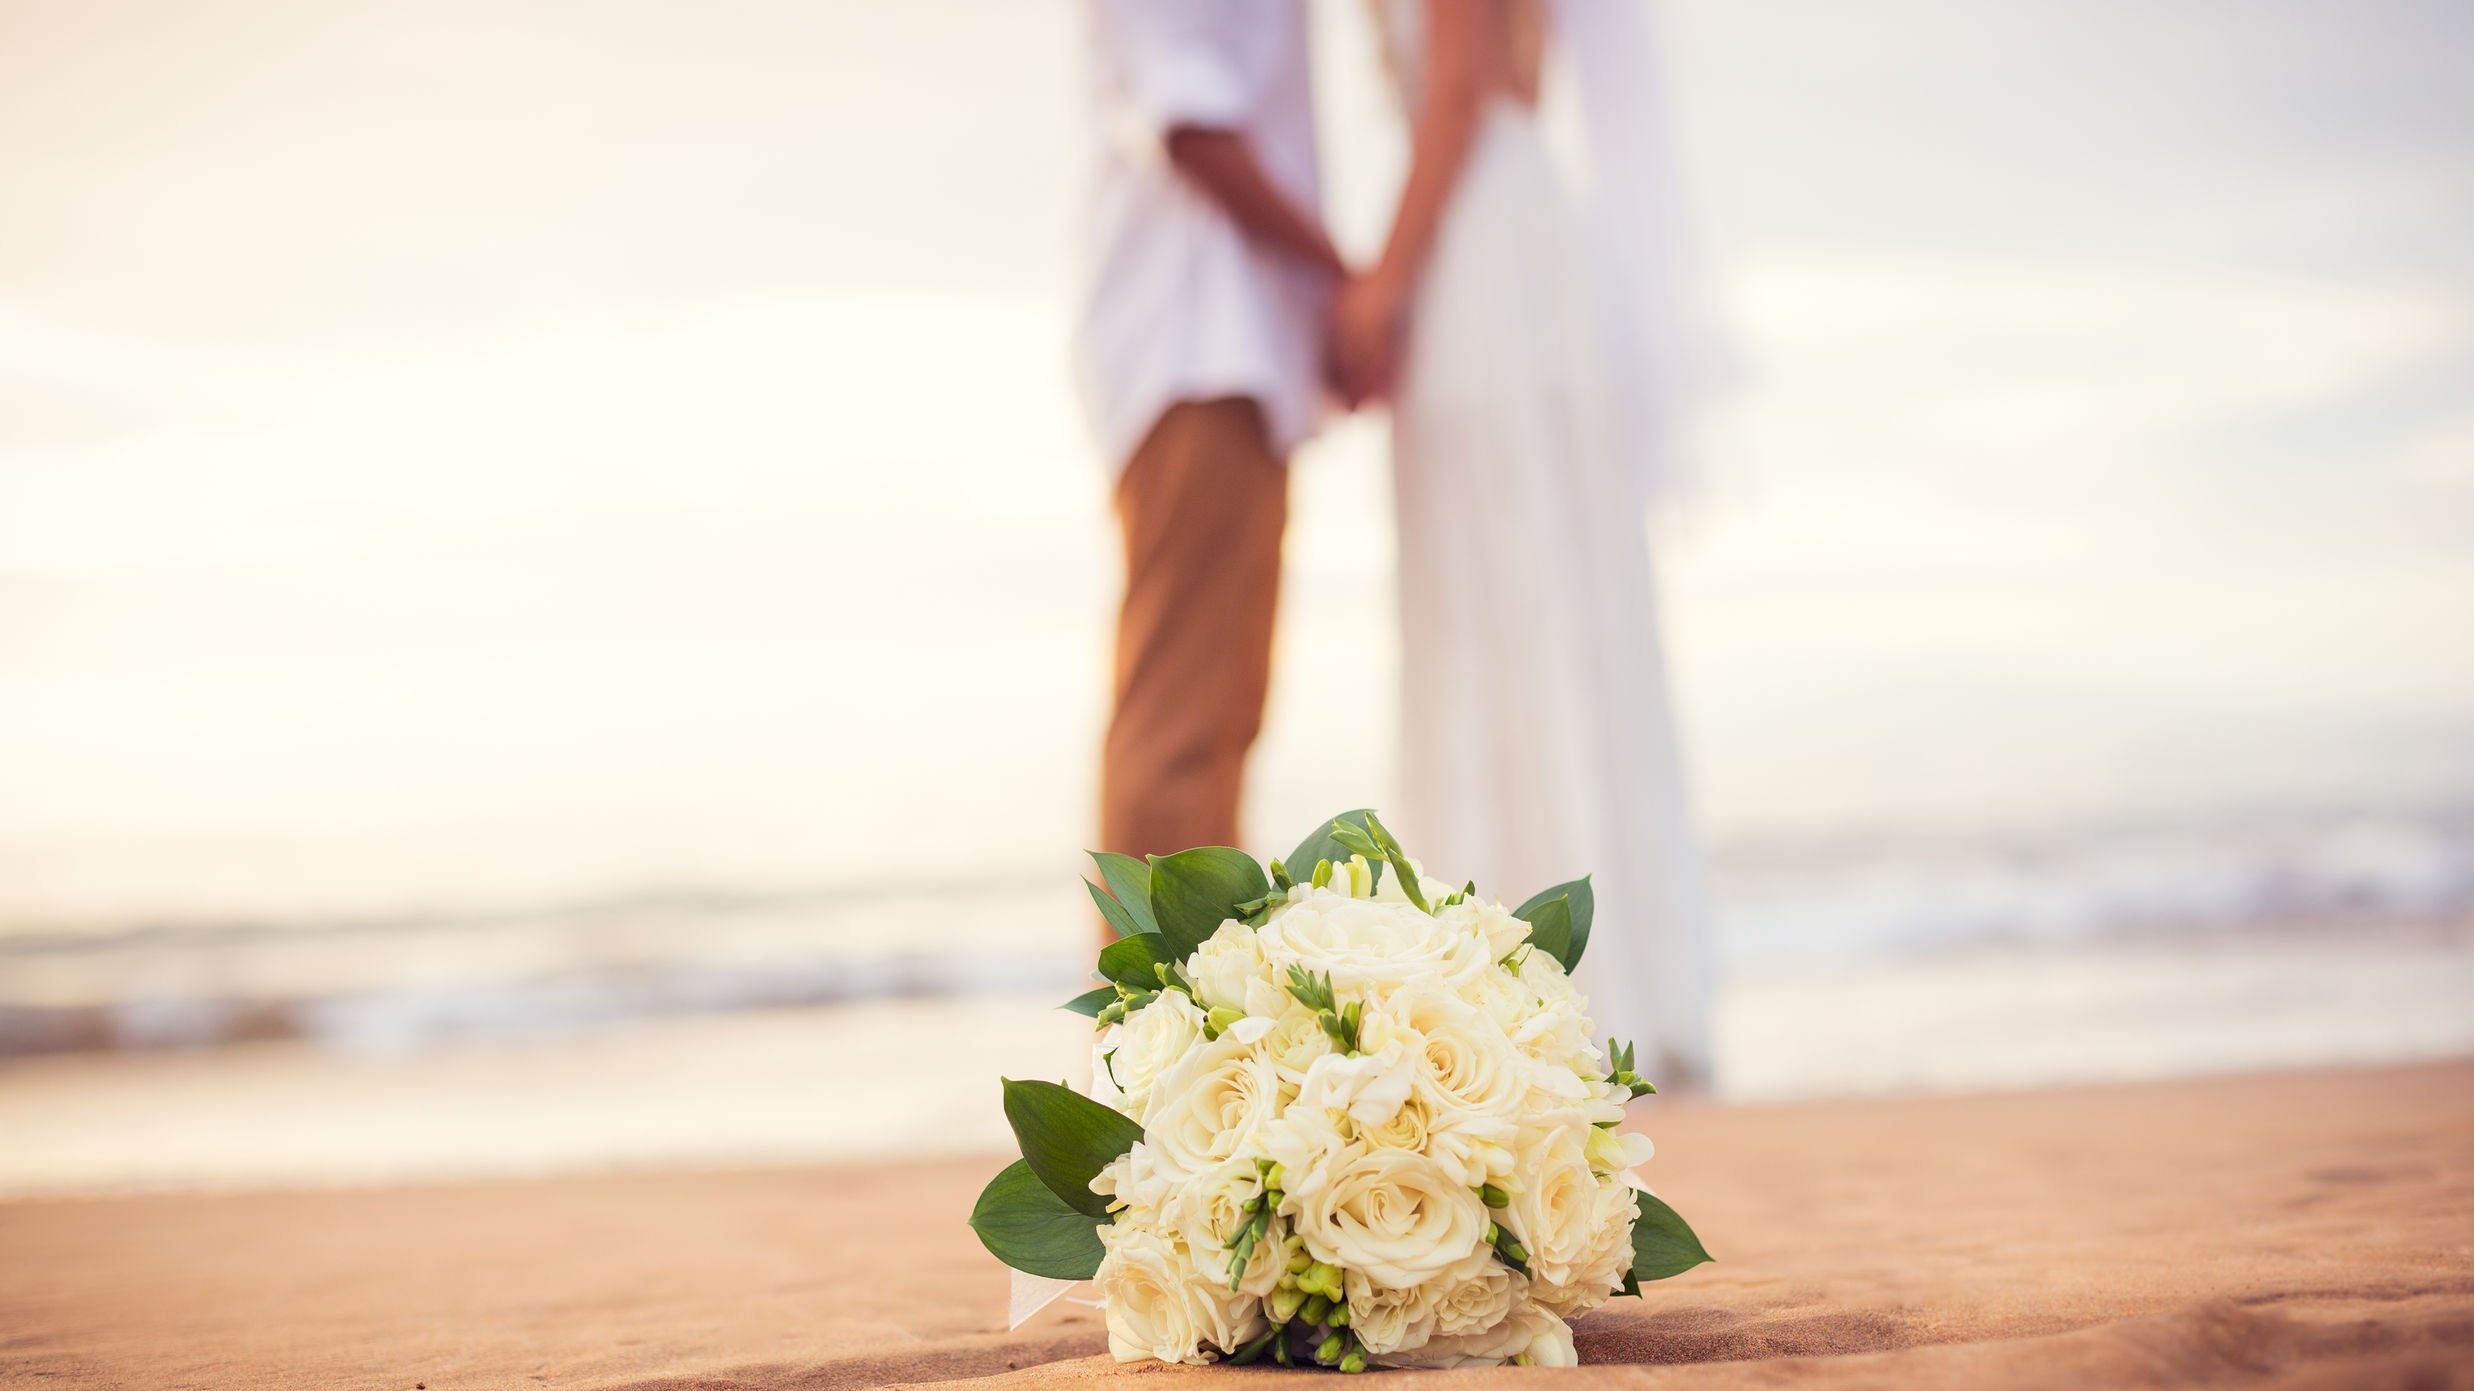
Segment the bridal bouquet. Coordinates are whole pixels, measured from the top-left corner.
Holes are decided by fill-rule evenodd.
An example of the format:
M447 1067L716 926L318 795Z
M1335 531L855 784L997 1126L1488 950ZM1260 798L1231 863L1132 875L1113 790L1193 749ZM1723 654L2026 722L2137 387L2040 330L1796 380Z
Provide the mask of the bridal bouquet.
M1005 1081L1004 1109L1024 1155L987 1185L970 1220L990 1252L1019 1271L1056 1280L1095 1280L1117 1359L1335 1366L1571 1365L1570 1318L1709 1259L1685 1222L1630 1177L1651 1143L1618 1129L1627 1101L1654 1088L1633 1072L1630 1050L1593 1042L1586 1004L1567 978L1588 942L1593 902L1587 879L1551 888L1514 910L1427 878L1371 812L1335 817L1268 870L1238 850L1205 847L1145 861L1102 853L1092 896L1120 937L1100 953L1097 971L1108 983L1070 1002L1098 1025L1091 1097L1046 1081Z

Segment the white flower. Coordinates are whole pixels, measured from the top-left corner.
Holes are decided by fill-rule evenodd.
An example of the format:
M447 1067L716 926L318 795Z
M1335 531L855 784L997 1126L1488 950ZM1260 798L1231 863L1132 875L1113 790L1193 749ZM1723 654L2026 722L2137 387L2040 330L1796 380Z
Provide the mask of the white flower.
M1315 1060L1332 1052L1332 1044L1315 1013L1293 1002L1275 1016L1272 1027L1264 1039L1260 1051L1271 1060L1285 1084L1292 1088L1300 1087Z
M1459 1336L1484 1332L1501 1323L1521 1294L1524 1281L1488 1249L1475 1254L1464 1266L1446 1275L1437 1285L1439 1292L1433 1311L1436 1335Z
M1520 1293L1521 1283L1517 1274L1497 1259L1491 1249L1482 1248L1436 1277L1405 1289L1380 1285L1356 1271L1347 1272L1344 1281L1352 1327L1370 1355L1416 1350L1437 1335L1462 1335L1490 1330L1503 1320Z
M1620 1174L1648 1161L1654 1155L1654 1144L1649 1137L1637 1133L1592 1126L1587 1144L1587 1153L1591 1167L1603 1174Z
M1290 1204L1309 1198L1326 1186L1332 1175L1345 1166L1346 1158L1361 1148L1344 1111L1292 1103L1260 1136L1261 1153L1281 1165L1285 1171L1284 1191Z
M1279 1076L1269 1059L1252 1050L1239 1036L1225 1034L1217 1041L1198 1044L1179 1065L1159 1077L1150 1113L1143 1120L1145 1139L1165 1171L1179 1179L1194 1177L1243 1152L1252 1152L1257 1134L1280 1114L1282 1091Z
M1529 1140L1519 1157L1520 1183L1502 1220L1527 1250L1531 1280L1548 1285L1574 1285L1597 1245L1602 1182L1587 1160L1584 1132L1589 1127L1573 1124L1541 1131Z
M1539 1007L1520 1023L1513 1035L1514 1044L1533 1059L1570 1077L1599 1070L1603 1064L1593 1039L1594 1025L1576 998L1541 999Z
M1435 1329L1434 1308L1444 1286L1440 1279L1404 1287L1384 1286L1368 1279L1362 1272L1350 1271L1344 1273L1344 1287L1352 1331L1368 1353L1377 1355L1417 1348L1433 1336ZM1491 1251L1479 1255L1491 1260Z
M1472 933L1484 939L1488 960L1500 962L1526 941L1532 924L1517 917L1500 903L1478 899L1471 899L1441 910L1437 919L1452 930Z
M1158 1224L1169 1234L1185 1242L1203 1273L1226 1285L1233 1246L1251 1215L1246 1206L1263 1190L1259 1170L1251 1158L1237 1158L1170 1187L1159 1209ZM1286 1252L1277 1240L1259 1242L1251 1254L1239 1286L1240 1292L1259 1298L1270 1296L1285 1273Z
M1359 1124L1359 1135L1369 1147L1425 1151L1429 1148L1432 1131L1431 1118L1424 1102L1414 1097L1406 1099L1387 1119L1374 1124Z
M1376 1283L1398 1287L1414 1286L1457 1264L1482 1245L1488 1219L1476 1193L1435 1160L1409 1150L1352 1148L1331 1155L1332 1168L1301 1184L1294 1168L1283 1209L1313 1258L1361 1273Z
M1160 1172L1149 1145L1137 1140L1126 1153L1102 1168L1089 1185L1093 1192L1123 1205L1118 1214L1118 1222L1156 1226L1174 1189L1167 1176Z
M1264 979L1267 973L1263 953L1254 929L1237 920L1224 921L1182 964L1204 1008L1222 1007L1247 1011L1249 1002L1248 983Z
M1093 1278L1105 1304L1111 1351L1119 1361L1137 1361L1148 1357L1173 1362L1199 1362L1200 1329L1185 1293L1189 1268L1178 1249L1154 1230L1135 1224L1107 1224L1096 1229L1106 1253Z
M1193 993L1169 990L1103 1034L1092 1094L1141 1123L1144 1136L1091 1182L1111 1204L1098 1276L1113 1354L1121 1360L1212 1361L1259 1335L1292 1258L1339 1267L1354 1340L1380 1366L1423 1367L1576 1361L1568 1321L1608 1298L1629 1269L1634 1205L1630 1168L1650 1156L1648 1139L1618 1129L1630 1090L1611 1081L1582 997L1554 958L1523 945L1530 928L1498 903L1471 900L1427 913L1406 902L1399 875L1357 859L1336 869L1328 888L1294 887L1259 929L1225 921L1180 964ZM1342 1045L1289 990L1293 967L1325 979L1354 1031ZM1281 1202L1232 1287L1229 1263L1277 1164ZM1522 1245L1526 1272L1509 1265L1486 1239L1491 1219ZM1490 1213L1476 1190L1501 1187L1506 1208ZM1412 869L1431 903L1451 890ZM1208 1012L1225 1024L1206 1039Z
M1358 1125L1381 1125L1393 1116L1410 1095L1417 1082L1417 1058L1405 1048L1395 1047L1378 1052L1347 1056L1329 1052L1314 1061L1302 1081L1294 1104L1298 1106L1343 1111Z
M1529 1070L1492 1019L1457 996L1428 986L1412 986L1394 994L1382 1013L1414 1039L1419 1055L1419 1083L1439 1115L1465 1110L1505 1116L1515 1115L1529 1084Z
M1570 1329L1552 1313L1522 1301L1496 1326L1481 1332L1457 1336L1435 1336L1418 1348L1381 1356L1382 1365L1404 1368L1444 1368L1493 1365L1512 1360L1539 1366L1577 1366Z
M1594 1210L1587 1228L1587 1244L1571 1263L1569 1279L1555 1283L1531 1281L1529 1295L1539 1305L1568 1320L1604 1302L1619 1289L1630 1268L1633 1255L1632 1228L1637 1211L1630 1187L1619 1182L1601 1182L1593 1199Z
M1467 933L1445 932L1431 916L1402 901L1353 898L1331 889L1313 890L1276 911L1259 931L1260 944L1272 969L1284 980L1288 966L1297 965L1316 975L1329 975L1336 992L1345 997L1389 990L1409 981L1430 980L1460 986L1491 966L1482 941Z
M1536 993L1511 972L1498 968L1480 973L1464 995L1489 1016L1509 1035L1540 1008Z
M1416 1093L1428 1116L1431 1153L1468 1187L1508 1174L1523 1101L1529 1095L1531 1064L1513 1049L1488 1016L1454 996L1421 985L1394 994L1382 1016L1416 1041Z
M1105 1055L1096 1073L1111 1078L1123 1099L1118 1109L1146 1124L1151 1100L1159 1078L1182 1065L1192 1050L1203 1043L1204 1016L1191 1000L1180 991L1163 991L1151 1002L1128 1017L1102 1045Z

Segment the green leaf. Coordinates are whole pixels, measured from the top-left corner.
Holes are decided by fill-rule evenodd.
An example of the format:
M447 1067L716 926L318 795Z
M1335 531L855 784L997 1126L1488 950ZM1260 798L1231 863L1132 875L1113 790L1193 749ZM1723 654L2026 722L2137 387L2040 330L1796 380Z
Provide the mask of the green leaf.
M1221 922L1240 916L1237 906L1268 894L1270 884L1262 868L1245 852L1225 847L1202 847L1151 860L1150 903L1154 919L1174 958L1181 960L1215 932Z
M1158 989L1162 982L1155 968L1160 963L1173 960L1164 935L1156 933L1142 933L1120 939L1104 948L1099 955L1097 966L1100 974L1110 980L1143 989Z
M1299 844L1295 851L1283 859L1283 863L1299 882L1305 882L1310 877L1318 860L1329 860L1337 864L1346 863L1351 853L1331 838L1331 832L1335 825L1347 824L1363 832L1369 809L1354 809L1329 818Z
M1093 1218L1107 1216L1107 1200L1089 1190L1089 1180L1143 1137L1140 1125L1120 1113L1056 1083L1006 1080L1003 1084L1004 1110L1031 1171L1066 1205Z
M1702 1263L1713 1261L1685 1220L1660 1199L1644 1190L1636 1193L1636 1220L1633 1230L1634 1257L1628 1278L1636 1284L1672 1277Z
M1099 869L1108 890L1125 910L1133 925L1132 931L1146 933L1159 931L1151 909L1151 868L1145 862L1127 855L1095 850L1089 853Z
M1104 985L1077 996L1065 1003L1062 1007L1079 1014L1096 1018L1099 1013L1118 998L1114 985Z
M1562 962L1570 950L1571 930L1570 900L1568 894L1560 894L1543 902L1534 899L1520 908L1515 915L1532 924L1527 940L1530 944Z
M1594 891L1588 876L1540 892L1516 909L1514 915L1533 924L1529 940L1556 958L1568 972L1577 967L1588 943L1594 911Z
M1035 1275L1064 1280L1087 1280L1095 1274L1105 1252L1096 1234L1097 1221L1066 1205L1040 1180L1025 1161L1018 1160L999 1173L984 1189L971 1213L970 1224L988 1250L1007 1266Z
M1123 905L1099 885L1085 880L1086 887L1096 907L1117 937L1122 938L1139 934L1141 930Z

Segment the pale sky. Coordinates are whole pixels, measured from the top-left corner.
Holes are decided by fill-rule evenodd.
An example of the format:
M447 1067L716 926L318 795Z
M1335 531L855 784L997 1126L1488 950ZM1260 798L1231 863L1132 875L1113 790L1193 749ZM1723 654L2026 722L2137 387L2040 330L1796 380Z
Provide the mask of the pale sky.
M182 1L0 8L0 861L0 924L499 902L674 883L827 883L958 861L996 873L1061 871L1082 838L1116 558L1064 364L1081 141L1076 9L1060 2L318 5ZM1700 801L1720 839L2474 800L2474 217L2474 12L2456 4L1680 0L1665 9L1681 141L1749 378L1724 427L1729 487L1664 557L1673 654ZM1387 546L1379 424L1356 422L1300 460L1285 658L1256 784L1263 839L1389 787ZM1327 161L1350 244L1369 245L1400 156L1353 2L1318 0Z

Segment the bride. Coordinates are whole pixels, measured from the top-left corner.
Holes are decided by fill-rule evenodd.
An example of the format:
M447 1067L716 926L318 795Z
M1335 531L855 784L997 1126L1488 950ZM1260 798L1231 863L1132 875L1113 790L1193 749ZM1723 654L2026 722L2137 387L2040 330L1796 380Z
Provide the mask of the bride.
M1435 863L1470 867L1488 893L1526 892L1595 867L1596 926L1579 976L1601 1031L1655 1046L1662 1083L1708 1080L1710 942L1656 623L1644 506L1668 478L1683 345L1672 278L1657 274L1675 239L1639 0L1372 0L1387 59L1412 125L1412 160L1392 230L1376 267L1344 289L1334 307L1329 352L1335 384L1352 399L1390 398L1399 538L1403 693L1401 832ZM1558 168L1538 112L1550 54L1577 80L1591 167L1586 185Z

